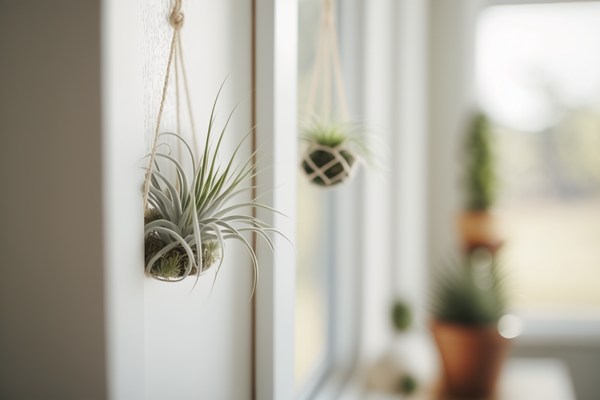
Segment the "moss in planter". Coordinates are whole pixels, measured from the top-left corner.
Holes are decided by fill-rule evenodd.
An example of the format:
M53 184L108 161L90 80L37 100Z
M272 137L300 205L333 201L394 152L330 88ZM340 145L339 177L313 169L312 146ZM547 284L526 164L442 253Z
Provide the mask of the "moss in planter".
M329 152L324 150L315 150L310 155L310 159L314 162L316 166L320 168L333 160L335 156ZM332 179L345 170L343 166L339 161L323 173L330 179ZM349 151L341 150L340 154L347 162L349 166L352 166L356 160L354 156ZM310 167L306 161L303 161L302 166L304 170L308 175L315 171ZM328 186L321 177L317 176L311 181L314 183L323 186ZM332 186L343 182L343 179L339 179L330 185Z
M173 254L168 254L162 257L160 262L155 264L152 269L152 273L155 275L164 277L165 278L175 278L183 276L187 262L181 253L175 251L171 253Z
M157 209L153 208L145 211L144 216L144 226L152 222L163 218L159 211Z
M151 233L146 236L144 241L145 247L145 264L148 261L165 246L164 242L158 238L157 234Z
M181 246L176 246L163 255L152 267L151 272L152 276L158 276L169 279L182 277L189 262L189 258L185 249ZM211 241L202 244L203 253L202 258L203 271L207 270L213 264L220 259L220 248L218 242ZM149 234L145 239L145 264L147 264L166 244L154 234ZM197 268L193 267L189 275L195 275L197 272ZM192 250L196 255L196 247L192 245Z

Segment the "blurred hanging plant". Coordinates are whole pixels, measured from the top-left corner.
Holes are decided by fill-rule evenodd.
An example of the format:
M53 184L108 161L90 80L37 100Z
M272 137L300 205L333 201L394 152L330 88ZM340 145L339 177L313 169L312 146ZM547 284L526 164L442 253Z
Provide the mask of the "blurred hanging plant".
M233 167L234 159L242 144L252 131L248 132L240 142L223 170L216 160L225 132L235 108L229 116L213 150L211 140L213 133L215 109L221 88L211 111L204 152L197 163L189 145L182 137L173 133L163 133L158 136L172 135L184 145L191 160L192 170L187 172L179 162L168 154L156 153L156 157L169 163L176 169L176 182L172 182L161 172L157 163L151 171L148 201L152 208L146 209L144 221L145 251L145 271L147 275L162 281L178 282L190 275L200 276L218 261L216 276L223 262L226 239L232 239L242 242L251 256L255 274L253 292L258 278L258 262L252 247L244 237L242 232L253 232L262 237L273 251L273 243L267 233L274 232L289 240L280 232L257 218L237 213L240 208L251 207L268 209L273 212L277 211L256 201L227 204L235 196L252 189L252 187L240 187L259 172L253 172L261 160L253 164L254 152L245 163Z
M335 0L323 0L323 15L316 59L306 107L306 115L303 126L300 126L300 139L304 144L301 167L306 174L310 182L323 187L330 187L351 181L359 165L371 161L371 141L364 127L351 119L346 102L340 59L336 24L335 19ZM334 76L341 116L337 118L332 117L331 109L332 99L332 76ZM321 75L323 79L320 86L321 95L319 107L316 111L315 103Z
M333 121L322 119L314 118L306 123L302 130L300 138L306 146L301 165L308 178L312 183L322 186L334 186L352 179L357 168L361 163L366 165L366 161L372 157L368 140L362 127L352 122Z

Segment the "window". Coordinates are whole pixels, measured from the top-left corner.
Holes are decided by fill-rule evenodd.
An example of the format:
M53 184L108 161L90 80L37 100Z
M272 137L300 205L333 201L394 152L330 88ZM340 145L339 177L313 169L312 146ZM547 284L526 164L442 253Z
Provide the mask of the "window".
M295 330L295 373L296 389L300 397L311 391L323 375L327 367L329 348L329 331L330 325L329 306L330 285L328 277L331 268L330 217L328 207L331 193L311 185L299 170L297 193L298 198L297 223L297 249L298 253L297 272ZM322 0L303 0L299 2L298 47L298 107L301 124L305 114L309 88L317 51L316 45L322 22L321 18Z
M514 287L515 306L519 309L536 313L600 312L600 191L600 51L598 47L600 11L600 3L572 3L566 4L520 5L491 7L482 14L478 26L477 59L478 88L482 106L496 124L494 135L496 143L498 168L502 184L498 208L506 241L501 255Z

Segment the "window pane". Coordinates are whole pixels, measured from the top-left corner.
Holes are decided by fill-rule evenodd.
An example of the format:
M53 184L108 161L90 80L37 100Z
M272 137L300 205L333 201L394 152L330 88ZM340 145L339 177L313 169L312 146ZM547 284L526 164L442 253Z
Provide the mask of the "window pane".
M295 348L296 388L299 393L310 389L325 371L328 351L328 331L329 327L328 302L328 294L329 288L327 279L330 257L328 238L329 237L328 192L311 185L307 180L303 172L299 172L298 183L297 238L298 261L297 266L297 290L295 324ZM322 0L300 0L299 5L298 42L298 99L300 122L304 116L316 53L316 46L321 25L321 14Z
M600 172L600 28L600 3L571 3L490 7L482 16L478 29L477 73L480 98L484 109L496 123L495 133L498 167L502 184L498 209L506 241L502 254L504 263L514 286L515 301L518 307L538 310L576 307L600 311Z
M299 390L315 373L320 372L326 356L327 346L328 314L327 289L328 249L327 214L327 193L310 185L303 175L298 177L297 245L298 255L295 330L295 349L296 385Z

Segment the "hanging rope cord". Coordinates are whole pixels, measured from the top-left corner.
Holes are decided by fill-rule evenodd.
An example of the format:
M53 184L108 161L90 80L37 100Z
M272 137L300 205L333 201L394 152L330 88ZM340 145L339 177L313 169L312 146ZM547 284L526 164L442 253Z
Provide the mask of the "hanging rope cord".
M192 133L192 137L193 145L197 155L201 153L199 148L195 130L195 126L193 118L191 101L190 97L190 93L189 89L183 56L183 47L181 43L181 35L178 35L178 46L179 57L175 60L181 60L181 69L183 77L184 86L188 108L188 112L190 120ZM179 92L177 86L177 98L178 108L177 113L178 125L177 127L179 135L180 130L179 121ZM177 62L175 73L177 79L178 77L178 73ZM180 147L182 142L178 141ZM181 154L181 151L178 152Z
M317 52L307 104L305 118L309 121L313 113L318 114L314 111L316 94L323 74L322 93L322 112L324 118L329 118L331 111L331 103L332 87L331 76L335 79L341 117L342 121L348 121L350 117L346 97L341 67L338 34L335 15L336 5L335 0L323 0L323 14ZM314 139L302 158L302 164L306 164L312 172L307 174L309 181L319 178L327 187L339 181L348 182L352 180L359 163L362 163L362 158L355 152L347 147L345 142L333 148L320 144ZM311 154L318 151L328 153L333 157L326 165L318 166L311 157ZM338 164L342 166L342 170L337 175L330 177L326 174L329 169ZM344 156L344 152L353 156L356 161L351 165Z
M169 52L161 100L159 110L151 155L143 186L143 199L144 209L148 208L148 198L153 167L155 162L158 140L158 134L164 108L171 70L171 63L175 64L176 91L177 133L180 134L180 116L179 93L178 64L181 64L190 120L192 129L193 143L196 150L198 153L198 146L191 108L191 103L183 59L180 31L182 29L184 21L184 15L182 11L182 0L175 0L175 4L169 19L171 25L174 29ZM179 154L181 153L180 144L179 146ZM177 46L178 48L179 56L177 56Z
M334 77L341 110L341 117L346 121L349 117L349 113L346 98L340 59L339 44L335 14L335 0L323 0L323 13L321 29L319 37L317 55L313 72L306 110L306 117L308 120L313 112L318 85L323 73L322 97L323 99L323 109L324 115L329 115L331 110L331 77L332 71Z

